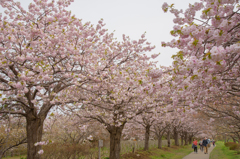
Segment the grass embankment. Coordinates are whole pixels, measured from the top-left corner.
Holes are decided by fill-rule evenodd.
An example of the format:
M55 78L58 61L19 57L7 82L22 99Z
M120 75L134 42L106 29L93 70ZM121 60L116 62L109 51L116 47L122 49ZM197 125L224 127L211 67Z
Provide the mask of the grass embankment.
M141 150L134 153L130 153L122 155L121 159L181 159L185 156L192 152L193 150L190 145L186 146L171 146L170 148L166 147L164 147L161 149L153 148L155 149L150 149L149 151L145 151Z
M231 150L230 151L228 146L227 148L224 144L224 142L220 141L219 140L216 144L216 146L212 151L210 155L210 159L240 159L240 154L237 154L237 151Z

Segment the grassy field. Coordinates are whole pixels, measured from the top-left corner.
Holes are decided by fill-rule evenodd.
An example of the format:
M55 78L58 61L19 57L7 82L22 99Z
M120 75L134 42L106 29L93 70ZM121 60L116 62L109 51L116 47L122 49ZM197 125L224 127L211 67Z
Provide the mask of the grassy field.
M183 146L185 147L179 146L181 147L173 146L169 147L171 148L165 147L161 148L163 149L159 149L153 148L155 149L151 149L148 151L141 151L143 150L138 151L135 153L130 153L122 155L121 159L181 159L185 156L192 152L193 150L190 145L187 146Z
M215 144L217 145L213 150L210 155L210 159L240 159L240 154L237 154L237 151L229 150L229 147L227 147L223 144L225 143L221 141L219 141Z

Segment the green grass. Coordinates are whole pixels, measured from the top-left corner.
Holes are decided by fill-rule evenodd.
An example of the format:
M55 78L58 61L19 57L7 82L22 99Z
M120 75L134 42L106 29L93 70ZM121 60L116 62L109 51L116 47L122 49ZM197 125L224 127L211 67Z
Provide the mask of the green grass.
M130 153L122 155L121 159L140 159L138 158L145 159L181 159L193 151L193 148L192 150L191 145L187 145L189 146L179 146L181 147L175 146L171 146L170 148L166 147L164 147L161 149L154 148L147 151L140 150L134 153Z
M161 150L155 149L151 152L155 154L153 156L149 156L153 159L181 159L192 152L193 150L191 146L192 145L187 145L189 146L180 147L182 148L177 149L173 147L174 148L169 148L166 150Z
M240 159L240 154L237 154L237 151L231 150L230 151L228 146L227 148L224 144L224 142L220 141L219 140L216 144L216 146L210 154L210 159Z

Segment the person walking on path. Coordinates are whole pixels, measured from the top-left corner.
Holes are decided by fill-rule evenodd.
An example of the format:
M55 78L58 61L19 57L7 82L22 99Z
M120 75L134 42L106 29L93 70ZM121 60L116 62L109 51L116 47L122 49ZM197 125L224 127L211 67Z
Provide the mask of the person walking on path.
M197 153L197 141L198 140L194 139L193 144L194 152Z
M213 146L208 149L208 154L204 154L203 152L199 151L198 154L197 154L193 152L182 158L183 159L209 159L209 158L211 151L216 147Z
M199 142L200 149L203 153L203 145L202 144L203 140L202 138Z
M212 140L208 139L208 146L211 147L211 141Z
M204 154L208 154L208 146L207 148L208 144L208 141L206 137L205 137L202 144L204 148Z

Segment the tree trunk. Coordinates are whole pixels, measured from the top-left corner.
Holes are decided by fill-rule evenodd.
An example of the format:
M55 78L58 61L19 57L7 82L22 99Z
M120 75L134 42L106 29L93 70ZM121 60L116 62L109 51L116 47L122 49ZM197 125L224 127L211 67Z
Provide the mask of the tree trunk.
M162 135L159 135L158 140L158 149L161 149L162 147Z
M5 156L6 157L6 150L3 150L3 147L1 147L1 145L0 145L0 159ZM1 144L1 143L0 143ZM4 143L3 144L4 144ZM2 149L1 149L2 148Z
M192 144L193 140L192 142L192 136L189 136L189 144Z
M179 146L179 140L178 133L176 127L174 129L174 135L175 145L178 146Z
M167 132L167 137L168 147L172 146L171 145L170 138L170 131Z
M181 146L183 146L183 136L181 136Z
M145 152L147 150L149 150L149 141L150 131L150 127L152 126L148 125L145 127L145 143L144 148Z
M188 135L186 131L184 137L185 143L185 145L188 145Z
M42 156L38 154L38 152L41 148L41 146L34 146L34 144L41 141L42 140L43 124L45 118L43 119L38 118L34 118L31 116L26 118L27 122L26 131L27 129L27 159L40 159L41 157Z
M235 138L231 136L231 138L232 138L234 143L236 143L236 139Z
M120 143L122 132L124 126L116 127L112 126L110 130L109 129L110 137L110 155L109 159L120 159L120 155L121 147Z

